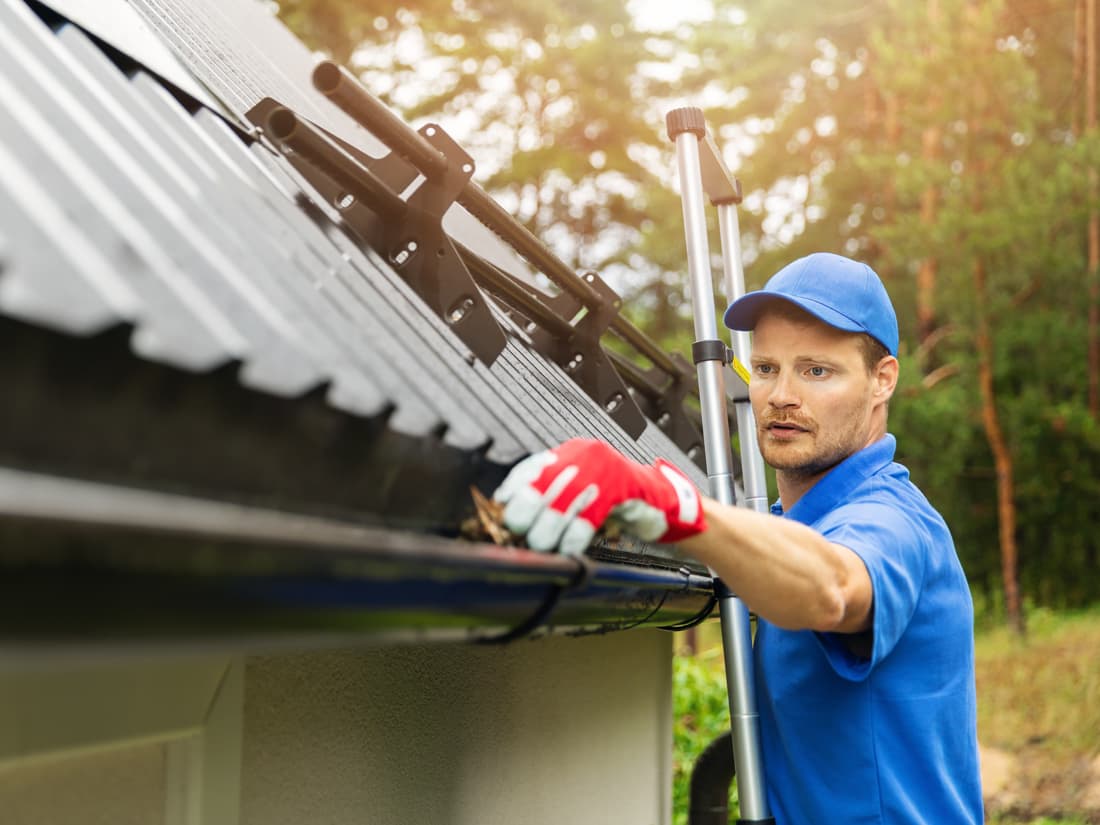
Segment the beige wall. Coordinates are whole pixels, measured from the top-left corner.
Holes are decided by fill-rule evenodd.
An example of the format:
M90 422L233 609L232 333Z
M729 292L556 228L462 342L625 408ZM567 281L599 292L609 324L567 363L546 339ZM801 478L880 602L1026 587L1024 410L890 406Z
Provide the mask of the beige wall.
M0 824L11 825L200 825L207 823L236 824L239 805L240 738L244 663L230 658L185 657L136 662L131 656L114 661L102 656L76 662L67 657L48 656L22 661L10 656L0 660Z
M18 667L0 671L0 809L4 825L115 823L141 825L299 825L304 822L332 825L461 825L598 823L602 825L667 825L670 818L671 762L671 636L655 630L576 639L558 638L494 648L453 645L398 647L234 659L188 659Z
M382 825L421 823L461 825L599 823L603 825L663 825L669 821L671 778L671 635L657 631L636 631L599 637L522 642L505 648L437 646L250 660L247 668L241 822L246 825L313 822Z

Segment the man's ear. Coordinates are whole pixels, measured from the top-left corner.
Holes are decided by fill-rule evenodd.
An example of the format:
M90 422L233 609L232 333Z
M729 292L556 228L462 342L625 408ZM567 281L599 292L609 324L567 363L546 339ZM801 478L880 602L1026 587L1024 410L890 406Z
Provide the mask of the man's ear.
M873 375L875 382L874 397L887 401L891 398L896 388L899 375L899 362L894 356L886 355L876 365Z

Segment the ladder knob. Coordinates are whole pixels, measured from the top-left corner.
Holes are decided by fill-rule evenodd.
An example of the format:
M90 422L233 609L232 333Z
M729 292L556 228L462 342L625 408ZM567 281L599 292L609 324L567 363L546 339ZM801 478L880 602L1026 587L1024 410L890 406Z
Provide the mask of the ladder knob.
M679 135L690 132L701 140L706 134L706 126L703 110L697 107L682 107L671 111L666 114L666 124L668 135L674 143Z

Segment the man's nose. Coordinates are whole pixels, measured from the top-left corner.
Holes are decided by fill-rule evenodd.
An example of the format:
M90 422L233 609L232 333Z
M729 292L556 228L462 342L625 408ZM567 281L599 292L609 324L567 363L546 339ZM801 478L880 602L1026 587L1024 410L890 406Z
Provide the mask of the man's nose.
M800 405L800 400L789 373L781 373L773 382L768 399L769 405L775 408L783 408L796 407Z

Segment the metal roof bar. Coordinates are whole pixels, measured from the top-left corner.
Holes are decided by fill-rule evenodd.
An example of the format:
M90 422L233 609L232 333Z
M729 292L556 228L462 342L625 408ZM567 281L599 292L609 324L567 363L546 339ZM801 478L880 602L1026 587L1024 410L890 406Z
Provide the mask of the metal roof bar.
M428 178L446 173L448 161L443 155L371 93L345 68L331 61L322 61L314 70L313 81L316 88L395 152L410 162ZM591 310L604 306L605 299L567 264L559 258L541 241L479 186L470 180L462 189L457 200L477 219L508 243L555 284ZM610 322L611 328L646 358L671 376L680 375L681 367L659 345L627 320L616 314Z

